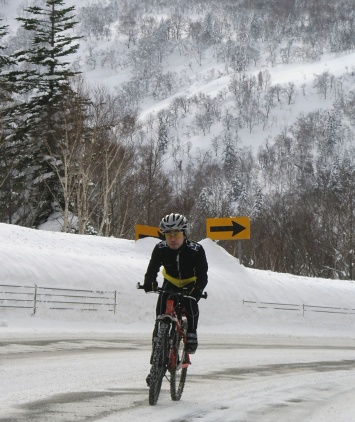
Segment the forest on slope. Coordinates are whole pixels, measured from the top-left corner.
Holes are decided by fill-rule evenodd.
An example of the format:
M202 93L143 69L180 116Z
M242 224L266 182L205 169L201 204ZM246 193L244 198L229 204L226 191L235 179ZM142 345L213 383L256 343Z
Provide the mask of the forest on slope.
M280 82L272 77L275 68L283 66L287 73L324 59L348 57L355 53L355 5L353 1L297 0L252 1L139 0L76 1L40 0L18 6L18 28L15 32L7 24L6 16L0 12L0 221L30 227L39 227L55 214L63 217L63 230L134 239L135 224L157 225L164 214L172 211L184 213L190 221L190 236L197 240L205 237L205 221L208 217L247 216L251 217L251 239L243 244L243 263L258 268L311 276L353 279L354 247L354 184L355 66L345 65L339 74L325 68L304 80L288 78ZM232 253L237 254L236 241L219 243ZM10 9L9 0L0 0L5 11ZM96 74L98 84L91 83Z

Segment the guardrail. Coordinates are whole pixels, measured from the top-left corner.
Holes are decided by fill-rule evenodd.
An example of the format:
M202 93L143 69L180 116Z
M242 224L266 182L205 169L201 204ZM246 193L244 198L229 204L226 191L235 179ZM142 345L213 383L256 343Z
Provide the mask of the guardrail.
M32 286L4 285L0 285L0 308L12 308L33 309L32 315L35 315L38 309L41 308L56 310L69 310L94 311L105 310L111 312L116 313L117 301L117 291L97 291L78 289L57 288L41 287L36 285Z
M275 309L275 310L298 311L302 313L304 317L306 311L307 312L330 313L335 314L355 314L355 309L353 308L332 307L315 305L299 304L292 304L272 302L260 302L245 300L243 298L243 306L250 307Z

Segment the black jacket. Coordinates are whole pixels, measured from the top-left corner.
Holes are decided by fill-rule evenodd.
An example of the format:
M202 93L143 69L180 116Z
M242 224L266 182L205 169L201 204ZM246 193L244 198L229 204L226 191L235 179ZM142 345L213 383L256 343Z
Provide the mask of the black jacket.
M175 250L170 248L165 241L158 243L153 250L151 258L145 276L145 283L149 284L155 281L161 265L164 267L163 274L166 279L178 287L183 287L188 284L194 283L202 292L207 284L208 280L207 272L208 266L205 252L201 244L185 239L183 244L180 248Z

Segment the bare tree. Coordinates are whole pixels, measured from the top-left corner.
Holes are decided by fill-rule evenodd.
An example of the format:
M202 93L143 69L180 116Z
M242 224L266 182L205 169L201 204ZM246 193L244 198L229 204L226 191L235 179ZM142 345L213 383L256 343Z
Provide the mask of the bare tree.
M315 75L315 79L314 80L313 85L317 90L320 95L326 99L327 99L328 92L330 88L331 84L331 76L328 70L324 72L320 75Z
M106 88L100 87L93 90L93 100L91 108L89 138L85 145L85 151L78 162L81 176L78 194L78 201L81 205L78 209L80 231L85 230L85 224L90 220L94 220L97 224L98 234L107 236L112 234L111 230L113 217L111 211L112 195L120 178L124 177L125 172L130 171L133 157L133 151L130 145L130 138L129 133L122 133L121 118L115 103L117 99L111 96Z
M295 85L293 82L289 82L283 89L283 91L287 97L288 101L288 105L290 105L292 100L294 96L296 91L295 89Z
M127 10L126 14L120 16L120 19L119 24L117 27L117 32L123 34L127 36L127 40L126 44L128 49L130 48L132 42L135 46L137 39L137 18L136 13L133 8Z
M139 193L137 198L139 209L139 214L137 214L145 224L152 225L157 224L157 216L163 214L165 210L169 209L173 189L170 185L169 180L164 172L163 165L164 160L158 140L152 137L139 148L139 160L137 176L139 185Z

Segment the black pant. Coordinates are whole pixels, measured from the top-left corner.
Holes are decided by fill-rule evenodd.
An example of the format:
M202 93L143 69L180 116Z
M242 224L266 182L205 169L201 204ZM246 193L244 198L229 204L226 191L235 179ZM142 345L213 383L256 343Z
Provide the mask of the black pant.
M193 299L186 298L182 298L181 301L182 306L185 310L187 320L188 324L188 332L196 332L198 324L199 314L199 307L197 301ZM169 293L161 293L158 299L156 309L156 314L157 316L165 313L166 307L166 302L170 295ZM165 290L181 292L183 290L176 286L165 279L162 287Z

